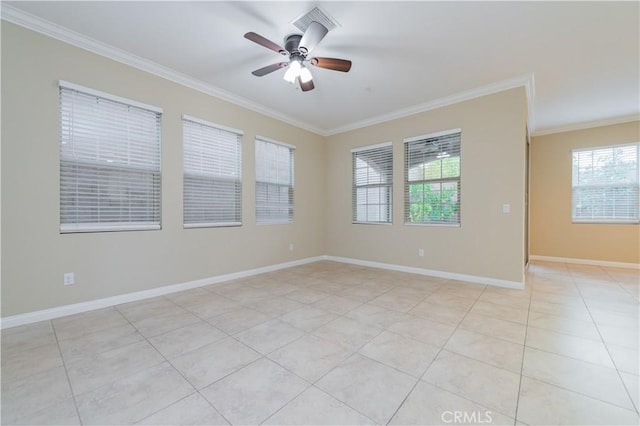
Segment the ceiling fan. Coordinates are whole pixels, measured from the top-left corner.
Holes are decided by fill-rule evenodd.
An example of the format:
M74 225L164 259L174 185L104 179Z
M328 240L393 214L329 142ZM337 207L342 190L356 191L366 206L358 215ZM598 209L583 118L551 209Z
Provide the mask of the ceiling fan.
M284 41L284 48L260 35L250 31L244 35L245 38L289 58L288 62L279 62L256 70L251 73L259 78L282 68L287 68L284 79L293 84L297 79L303 92L315 89L311 73L304 63L307 62L313 66L326 69L344 72L349 72L352 62L348 60L332 58L318 57L308 58L309 54L325 36L329 30L319 22L313 21L309 25L303 35L295 34L287 36Z

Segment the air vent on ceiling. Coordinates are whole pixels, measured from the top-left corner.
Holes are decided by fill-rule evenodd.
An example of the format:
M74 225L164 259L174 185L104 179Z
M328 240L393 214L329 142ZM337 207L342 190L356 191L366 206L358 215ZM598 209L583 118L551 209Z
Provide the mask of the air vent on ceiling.
M291 23L301 31L305 32L311 22L316 21L323 25L330 31L339 26L337 22L320 9L316 7L309 12L299 17Z

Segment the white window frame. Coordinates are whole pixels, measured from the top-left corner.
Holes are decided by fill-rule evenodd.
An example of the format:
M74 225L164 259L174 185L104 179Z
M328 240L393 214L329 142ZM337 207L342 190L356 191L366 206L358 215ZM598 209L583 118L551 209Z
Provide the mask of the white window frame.
M352 224L361 224L390 225L393 221L393 146L392 141L363 147L351 149L352 159ZM358 206L364 206L368 213L369 206L378 206L386 206L386 216L385 220L377 220L358 219ZM358 203L358 194L359 190L364 190L368 193L369 190L378 190L378 197L381 190L385 193L386 202L382 203L369 203L368 198L366 203ZM367 177L358 177L358 160L365 162L367 166ZM374 170L373 166L367 160L367 156L371 162L376 160L388 162L382 165L379 170ZM370 171L380 174L380 178L370 177Z
M452 227L461 227L461 221L462 200L461 193L462 169L462 129L456 128L435 133L408 138L404 139L404 224L410 226L429 226ZM412 144L433 142L435 144L441 138L452 136L453 135L458 135L459 139L456 155L459 159L459 174L455 177L443 177L436 179L428 179L410 180L410 163L409 152ZM410 219L411 202L410 197L410 186L417 184L438 184L457 183L457 199L458 211L456 217L456 221L430 221L412 222Z
M572 182L571 211L572 223L579 224L599 223L602 224L636 224L640 222L640 142L633 143L577 148L572 150ZM635 181L627 184L608 182L602 182L594 184L582 184L576 183L576 178L580 179L576 170L575 157L577 153L591 152L592 156L595 151L607 151L625 147L635 147L636 154L635 159ZM577 192L582 189L589 188L613 188L616 187L630 187L635 193L635 197L638 204L635 211L636 217L621 217L621 218L602 216L580 217L576 216L576 205L578 197Z
M183 128L183 228L242 226L242 183L241 148L243 131L224 126L184 114L182 118ZM212 210L221 206L206 203L209 199L215 202L224 202L228 210L233 210L233 220L226 219ZM230 200L228 193L224 198L214 189L217 182L235 186ZM200 210L200 215L207 220L195 221L188 218L197 214L197 210ZM235 154L234 158L229 162L229 156ZM214 163L225 159L225 163ZM203 181L208 183L203 186Z
M150 230L161 230L162 182L161 159L161 121L162 109L157 107L60 80L59 84L60 118L60 138L59 142L60 156L60 233ZM148 204L140 212L140 208L122 201L122 193L129 194L138 190L138 197L124 197L124 200ZM86 104L95 97L95 104L103 103L102 108L92 111L82 107L82 102ZM121 146L121 150L116 150L108 143L116 139ZM118 115L122 121L115 122L104 119ZM118 196L121 200L120 209L125 212L116 213ZM133 220L132 216L149 217L144 220ZM138 126L130 134L128 126ZM138 116L130 121L129 112ZM119 215L126 220L111 220ZM143 197L140 191L148 193ZM101 190L89 189L93 186Z
M294 204L294 172L295 146L261 136L255 136L255 169L256 173L255 186L255 203L256 222L258 225L281 224L288 224L293 223L294 213L295 209ZM265 144L265 148L270 145L278 148L269 148L281 153L286 149L288 152L288 164L284 175L277 169L277 165L265 163L266 158L260 158L259 153L265 151L258 148L258 144ZM287 191L287 202L286 204L278 200L273 200L269 194L273 194L273 188L277 189L276 193L280 193L279 200L283 189ZM268 215L267 209L286 210L287 214L277 215ZM266 177L269 173L272 177L270 179Z

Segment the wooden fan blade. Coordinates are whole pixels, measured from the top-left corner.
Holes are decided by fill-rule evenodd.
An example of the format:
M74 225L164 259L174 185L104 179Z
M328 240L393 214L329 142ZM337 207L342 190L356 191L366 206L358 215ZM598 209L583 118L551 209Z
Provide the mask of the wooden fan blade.
M256 70L251 73L256 76L261 77L268 74L285 67L288 66L288 62L279 62L281 63L276 63Z
M352 62L348 60L332 58L324 58L319 57L315 58L311 58L310 61L311 65L322 68L344 72L348 72L351 68Z
M288 55L288 52L284 48L273 42L260 35L253 32L248 32L243 36L247 39L262 46L274 51L283 55Z
M314 89L315 86L314 85L313 80L309 80L307 83L304 83L298 78L299 83L301 88L303 92L309 91Z
M301 39L298 48L301 54L305 56L312 50L316 47L319 42L327 35L328 29L323 25L313 20L310 24Z

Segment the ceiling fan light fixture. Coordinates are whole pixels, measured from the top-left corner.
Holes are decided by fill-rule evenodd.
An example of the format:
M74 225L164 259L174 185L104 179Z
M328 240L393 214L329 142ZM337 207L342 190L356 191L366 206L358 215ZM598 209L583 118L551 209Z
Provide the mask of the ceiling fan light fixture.
M301 69L302 67L299 61L295 60L292 60L285 74L284 75L284 80L290 83L294 83L297 77L300 76Z
M303 83L307 83L312 80L312 76L311 73L308 68L304 67L302 67L300 71L299 77L302 82Z

